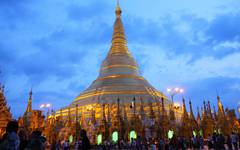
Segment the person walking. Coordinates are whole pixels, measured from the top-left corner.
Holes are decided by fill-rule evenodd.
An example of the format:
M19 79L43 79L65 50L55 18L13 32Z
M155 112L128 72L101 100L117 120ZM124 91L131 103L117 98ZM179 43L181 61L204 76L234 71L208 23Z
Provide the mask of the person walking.
M235 150L239 149L238 148L238 137L236 133L232 132L231 136L231 140Z
M63 144L63 150L70 150L70 147L69 140L65 140L65 142Z

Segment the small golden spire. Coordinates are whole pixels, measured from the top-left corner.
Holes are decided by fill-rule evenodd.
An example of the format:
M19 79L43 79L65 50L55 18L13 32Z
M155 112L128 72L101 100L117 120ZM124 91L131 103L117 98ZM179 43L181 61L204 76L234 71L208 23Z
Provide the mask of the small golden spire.
M32 111L32 96L33 92L32 91L32 87L29 93L29 98L26 112L24 113L28 113Z
M120 7L119 0L117 0L117 4L115 12L118 19L119 17L120 19L121 13L122 12Z

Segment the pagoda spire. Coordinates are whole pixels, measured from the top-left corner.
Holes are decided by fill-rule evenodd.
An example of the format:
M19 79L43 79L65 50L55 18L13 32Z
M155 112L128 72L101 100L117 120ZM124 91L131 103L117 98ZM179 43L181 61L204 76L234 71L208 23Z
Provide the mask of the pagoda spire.
M161 130L161 136L164 140L166 137L167 133L170 128L175 131L175 127L174 129L175 124L174 126L169 126L169 121L166 110L165 109L164 103L164 99L165 98L161 97L161 114L160 118L161 120L160 124L161 128L160 126Z
M183 103L183 109L182 107L183 111L183 115L187 115L186 104L185 103L185 99L184 98L182 99Z
M192 128L193 129L191 130L196 132L198 129L198 123L195 118L192 107L192 103L190 99L189 101L190 111L190 124Z
M211 108L210 101L208 101L208 114L211 120L213 120L213 117Z
M6 99L4 95L4 86L1 86L0 84L0 137L2 137L5 132L7 125L7 123L11 120L12 116L10 112L10 109L7 105Z
M203 117L203 118L207 118L207 111L206 106L206 102L204 100L203 104L204 104Z
M144 121L145 119L145 114L143 102L142 97L140 97L140 107L139 111L141 112L139 112L141 120Z
M197 112L198 110L197 117L197 121L199 128L201 124L201 117L199 107L197 107Z
M217 115L216 111L215 106L213 106L213 110L214 118L215 122L217 119Z
M32 91L32 87L29 93L29 98L27 108L25 113L28 113L32 111L32 96L33 92Z
M66 126L71 127L72 122L71 117L71 109L70 111L71 108L69 106L68 110L67 119Z
M121 19L121 15L122 11L119 4L119 1L117 1L117 5L115 10L116 20L115 20L113 33L112 40L112 45L110 50L109 55L117 55L126 54L130 54L127 47L127 42L125 36L123 24Z
M184 98L182 99L183 103L182 101L183 105L183 112L181 120L181 124L180 135L186 137L190 137L192 135L192 131L188 129L192 128L191 127L189 119L189 116L187 111L186 109L185 100Z
M227 117L225 116L225 112L223 106L221 102L220 97L221 96L217 95L218 106L217 121L217 125L218 131L220 128L221 132L223 132L225 134L229 134L228 127L229 129L229 124L227 122Z
M190 118L195 120L194 113L193 114L192 103L190 99L189 101L190 113Z
M220 97L221 96L217 95L218 107L218 117L224 117L225 115L224 109L220 99Z

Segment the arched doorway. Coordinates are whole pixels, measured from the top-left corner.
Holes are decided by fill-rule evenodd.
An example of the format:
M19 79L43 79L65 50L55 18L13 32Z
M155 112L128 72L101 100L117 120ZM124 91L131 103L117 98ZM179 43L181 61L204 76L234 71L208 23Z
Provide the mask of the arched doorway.
M172 139L173 135L174 135L174 131L173 130L169 130L167 134L168 138L168 139Z
M118 140L118 132L116 131L115 130L112 134L112 141L116 143Z
M132 139L136 139L137 138L137 134L136 131L132 130L131 132L130 130L129 137L130 141L132 141Z
M102 142L102 134L98 134L97 137L97 143L99 146Z

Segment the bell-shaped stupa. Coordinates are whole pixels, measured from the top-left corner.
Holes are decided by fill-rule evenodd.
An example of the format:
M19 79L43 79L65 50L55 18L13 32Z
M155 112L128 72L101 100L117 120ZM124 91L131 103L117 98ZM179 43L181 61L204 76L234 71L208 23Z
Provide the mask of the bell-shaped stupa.
M140 75L138 66L136 62L129 51L127 45L127 41L125 36L123 24L121 18L121 9L118 3L115 11L116 17L112 38L112 42L110 50L106 58L102 63L99 76L86 90L76 97L74 101L71 105L75 105L78 104L79 106L88 105L94 103L112 103L119 98L122 102L120 103L131 102L135 96L137 103L141 96L144 103L145 101L150 102L155 101L156 98L164 97L166 100L166 98L161 92L157 90L152 86Z
M102 139L99 137L108 138L117 134L119 138L131 139L131 136L139 135L149 137L156 137L159 132L161 119L161 106L164 101L164 107L168 110L170 102L165 95L149 84L147 80L140 75L138 66L128 49L123 24L121 20L121 9L118 3L115 12L116 16L116 20L115 20L111 47L106 58L102 63L99 76L87 89L78 95L70 105L56 112L55 116L62 118L67 122L73 122L80 123L81 128L86 129L88 132L91 142L96 143L96 139ZM76 131L74 125L70 128L73 129L68 135L74 135ZM80 118L80 122L75 118Z

